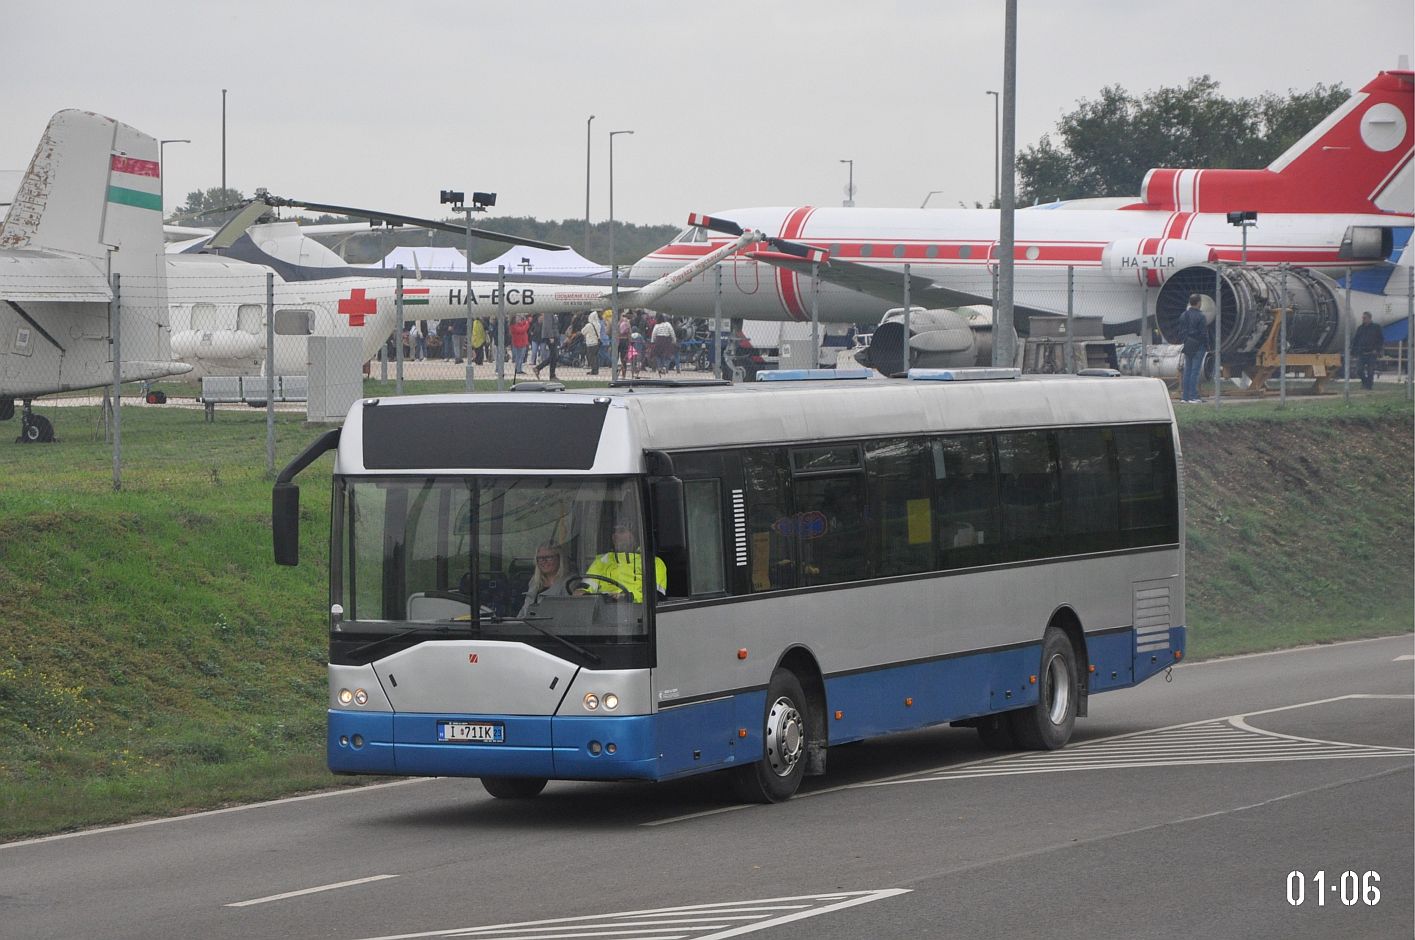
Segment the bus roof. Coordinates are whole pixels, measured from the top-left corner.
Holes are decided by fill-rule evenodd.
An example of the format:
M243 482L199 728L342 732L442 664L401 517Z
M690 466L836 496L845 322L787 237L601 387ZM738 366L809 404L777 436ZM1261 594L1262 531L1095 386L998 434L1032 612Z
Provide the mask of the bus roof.
M1155 378L1061 375L972 382L941 382L898 379L665 387L645 386L367 399L354 404L345 423L336 472L558 472L619 474L643 472L643 450L690 450L762 444L805 443L832 439L1048 426L1173 421L1173 410L1166 386ZM365 432L366 419L376 405L379 416Z

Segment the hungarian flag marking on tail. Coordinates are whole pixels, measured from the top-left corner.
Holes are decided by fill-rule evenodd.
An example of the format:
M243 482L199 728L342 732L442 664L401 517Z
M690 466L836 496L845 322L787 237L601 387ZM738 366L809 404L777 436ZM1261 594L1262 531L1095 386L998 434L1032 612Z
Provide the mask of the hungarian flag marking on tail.
M107 197L107 202L162 212L160 168L157 162L113 153L110 163L110 176Z
M404 288L403 293L403 300L404 306L419 305L430 305L430 288Z

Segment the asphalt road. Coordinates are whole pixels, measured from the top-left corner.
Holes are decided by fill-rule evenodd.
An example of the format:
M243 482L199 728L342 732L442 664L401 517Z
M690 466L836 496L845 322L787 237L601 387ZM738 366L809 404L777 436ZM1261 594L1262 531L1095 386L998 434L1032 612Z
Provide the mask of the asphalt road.
M1055 754L997 754L980 750L971 730L939 728L831 750L829 775L808 780L800 796L781 806L736 807L714 777L658 785L553 783L535 802L493 801L474 780L421 780L0 846L0 934L13 937L202 938L450 936L701 940L746 934L772 938L946 937L1411 937L1415 927L1415 641L1405 636L1183 666L1136 689L1095 696L1071 746Z

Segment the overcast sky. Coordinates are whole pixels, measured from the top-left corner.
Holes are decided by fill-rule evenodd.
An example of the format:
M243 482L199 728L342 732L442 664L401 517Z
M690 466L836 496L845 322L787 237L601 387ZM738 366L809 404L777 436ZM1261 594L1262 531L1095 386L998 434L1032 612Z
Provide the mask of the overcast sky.
M584 218L587 117L593 113L591 218L608 216L608 131L635 130L615 139L615 216L631 222L681 224L689 212L759 205L840 204L851 158L859 206L918 206L932 189L931 206L971 205L992 196L994 106L986 90L1001 90L1004 22L1002 0L873 0L628 2L285 0L76 2L72 0L8 0L0 11L4 37L0 197L13 192L50 114L66 107L102 112L160 138L191 138L166 147L166 206L221 180L221 89L227 89L227 184L237 189L421 215L439 215L440 188L498 192L496 215ZM1415 21L1410 0L1175 0L1154 4L1099 0L1019 0L1018 147L1033 143L1078 102L1112 83L1137 93L1208 73L1229 97L1307 89L1319 82L1358 87L1411 52Z

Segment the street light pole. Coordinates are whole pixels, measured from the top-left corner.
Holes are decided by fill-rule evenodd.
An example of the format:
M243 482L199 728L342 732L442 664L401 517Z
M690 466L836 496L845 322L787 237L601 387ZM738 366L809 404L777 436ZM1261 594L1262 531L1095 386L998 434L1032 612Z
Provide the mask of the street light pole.
M584 252L587 258L589 251L590 225L591 163L591 125L595 117L592 113L587 120L586 169L586 198L584 240Z
M163 139L159 141L159 198L162 205L162 211L165 216L165 179L166 175L165 158L165 146L170 143L191 143L190 139Z
M920 207L921 209L926 207L929 200L933 195L941 193L945 191L930 191L926 196Z
M221 174L221 185L223 192L226 188L226 109L227 89L223 88L222 93L222 151Z
M994 206L1000 206L1000 170L999 138L1000 116L999 112L1000 106L1000 93L996 91L985 91L986 94L994 97L995 112L994 149Z
M634 130L620 130L609 132L609 214L611 275L611 382L618 367L619 350L618 345L619 326L618 285L619 277L617 259L615 255L614 238L615 229L614 214L614 180L613 157L614 137L623 134L634 135Z
M849 173L846 194L846 198L843 202L843 206L850 207L854 206L853 165L853 159L842 159L838 162L848 164Z

